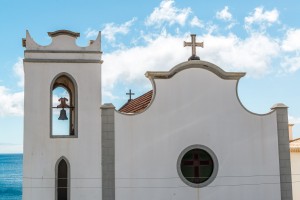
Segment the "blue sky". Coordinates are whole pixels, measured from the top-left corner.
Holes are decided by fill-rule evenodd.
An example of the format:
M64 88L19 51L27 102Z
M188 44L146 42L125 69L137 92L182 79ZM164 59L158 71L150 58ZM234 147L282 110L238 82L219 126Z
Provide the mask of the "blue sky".
M156 70L168 70L177 64L188 59L191 49L183 47L183 41L189 41L191 32L197 34L197 41L204 41L204 48L196 50L201 59L214 63L227 71L238 71L247 72L246 77L242 78L238 87L239 97L246 108L253 112L260 113L269 112L271 105L281 102L289 106L289 117L290 123L295 123L294 132L296 137L300 137L300 22L299 18L300 4L297 0L276 0L270 1L264 0L242 1L211 1L187 0L183 1L169 0L155 0L149 1L133 0L123 1L117 0L103 1L89 0L83 1L77 0L29 1L1 0L0 5L0 142L0 153L22 152L23 130L23 89L24 91L22 61L24 49L21 44L21 40L24 36L27 29L36 42L42 45L50 44L51 40L48 36L47 32L64 29L80 32L81 36L78 40L78 45L86 45L90 39L95 39L98 31L102 31L102 49L104 62L102 66L102 83L103 103L112 102L119 108L128 98L125 94L130 88L137 96L151 89L151 85L144 75L145 71Z

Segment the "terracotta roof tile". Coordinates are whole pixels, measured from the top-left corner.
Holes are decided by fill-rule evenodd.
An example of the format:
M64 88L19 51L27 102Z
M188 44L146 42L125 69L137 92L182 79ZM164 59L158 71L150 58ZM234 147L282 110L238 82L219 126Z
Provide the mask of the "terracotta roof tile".
M293 152L300 152L300 138L296 138L298 139L291 140L290 143L290 151Z
M152 99L153 94L153 90L151 90L146 93L134 99L130 100L122 106L119 110L120 112L127 113L138 113L142 111L146 108L147 108L150 103Z

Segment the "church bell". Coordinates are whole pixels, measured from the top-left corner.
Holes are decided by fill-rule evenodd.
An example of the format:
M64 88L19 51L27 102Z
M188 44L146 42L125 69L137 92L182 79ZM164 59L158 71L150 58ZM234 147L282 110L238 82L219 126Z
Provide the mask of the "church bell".
M68 120L66 112L66 110L64 110L64 108L60 111L60 115L58 119L59 120Z

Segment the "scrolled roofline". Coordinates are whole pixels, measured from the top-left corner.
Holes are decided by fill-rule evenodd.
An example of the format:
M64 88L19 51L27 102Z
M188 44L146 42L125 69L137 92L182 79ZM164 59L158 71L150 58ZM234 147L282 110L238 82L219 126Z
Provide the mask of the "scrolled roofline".
M222 69L216 65L212 63L206 61L198 60L191 60L179 64L172 68L171 70L167 71L149 71L145 73L145 75L151 82L153 86L153 97L151 102L147 108L144 111L148 109L151 105L156 95L156 92L155 87L156 89L155 79L169 79L171 78L178 73L184 70L194 68L207 70L213 73L219 77L225 80L236 80L236 97L240 105L244 110L250 114L258 116L263 116L272 114L275 110L271 109L269 112L261 114L253 112L249 110L244 106L239 97L238 92L238 85L240 78L244 77L247 74L244 72L227 72Z
M52 39L51 43L47 45L40 45L34 41L30 34L28 30L26 30L26 38L22 38L22 46L26 48L25 52L30 53L37 53L41 52L46 53L95 53L93 52L101 53L101 32L99 31L96 39L91 41L90 42L87 46L77 46L76 41L77 37L80 37L80 33L74 32L67 30L60 30L52 32L48 32L48 34ZM57 38L56 37L59 36L68 36L72 38L73 38L71 44L64 49L57 49L52 47L55 42Z

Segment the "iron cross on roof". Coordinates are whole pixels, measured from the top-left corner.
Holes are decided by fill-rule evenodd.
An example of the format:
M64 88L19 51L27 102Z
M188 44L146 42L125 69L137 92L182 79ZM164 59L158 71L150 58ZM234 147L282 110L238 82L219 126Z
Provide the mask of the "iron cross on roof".
M203 48L204 44L203 42L199 43L196 42L196 34L191 34L191 42L185 42L184 40L184 47L187 46L191 46L192 48L192 56L187 60L200 60L200 56L199 58L196 54L196 47L199 46Z
M129 93L126 93L126 95L129 95L129 100L128 101L132 100L131 99L131 96L136 94L134 93L132 93L131 90L130 88Z

